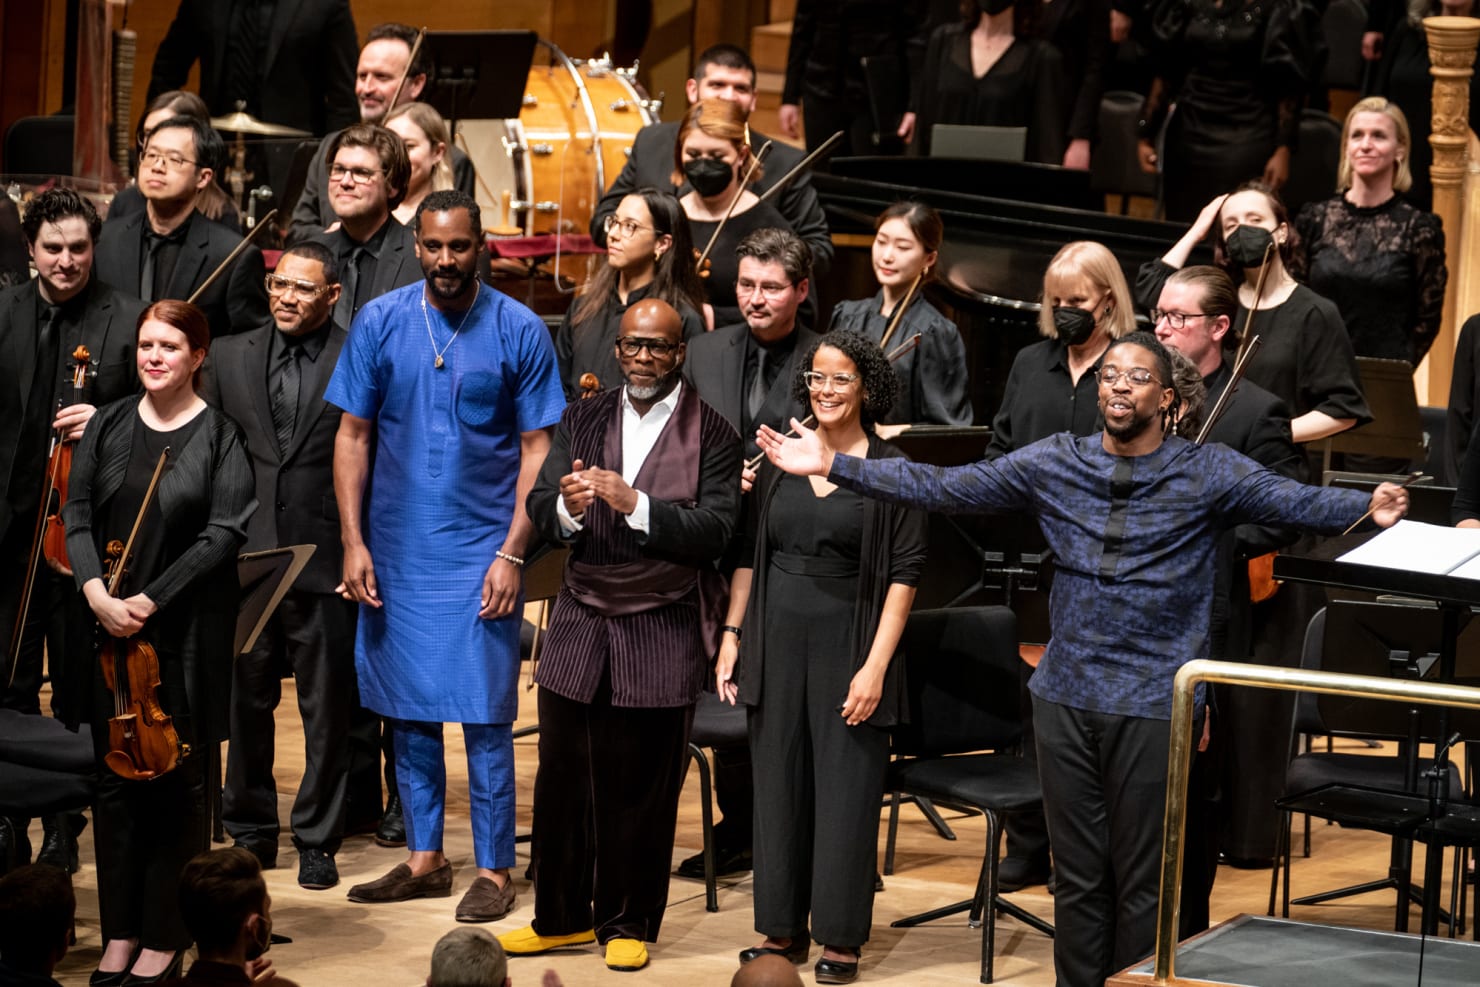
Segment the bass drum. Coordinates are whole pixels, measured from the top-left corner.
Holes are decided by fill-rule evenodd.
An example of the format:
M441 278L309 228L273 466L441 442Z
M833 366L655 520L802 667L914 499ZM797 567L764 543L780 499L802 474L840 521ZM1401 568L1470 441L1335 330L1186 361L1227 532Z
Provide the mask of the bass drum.
M637 131L656 120L659 103L648 99L635 78L636 68L616 68L608 59L574 62L553 44L542 40L548 59L531 67L519 119L496 121L465 121L458 130L479 174L478 198L488 228L504 235L531 235L554 232L585 234L602 193L616 178L628 158ZM561 259L558 270L567 279L578 284L585 281L587 256Z

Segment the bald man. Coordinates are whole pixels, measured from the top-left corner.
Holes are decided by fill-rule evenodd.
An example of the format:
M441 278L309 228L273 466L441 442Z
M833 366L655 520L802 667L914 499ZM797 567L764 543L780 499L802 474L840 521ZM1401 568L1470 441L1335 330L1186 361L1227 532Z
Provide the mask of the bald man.
M685 350L680 314L660 299L642 299L622 318L615 346L625 386L569 405L526 507L542 536L571 548L562 590L554 606L539 668L540 767L535 780L533 838L538 867L533 924L499 938L507 954L516 957L594 941L604 944L607 967L634 971L648 964L647 943L656 941L666 903L675 824L694 706L717 643L724 587L715 564L732 535L739 509L740 441L732 426L680 379Z
M732 978L730 987L802 987L803 983L795 965L783 956L774 954L760 956L741 967Z

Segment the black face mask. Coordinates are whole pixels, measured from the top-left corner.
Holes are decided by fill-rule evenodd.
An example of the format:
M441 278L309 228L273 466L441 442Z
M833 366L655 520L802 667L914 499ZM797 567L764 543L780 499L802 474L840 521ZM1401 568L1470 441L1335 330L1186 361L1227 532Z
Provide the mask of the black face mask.
M980 11L990 16L994 16L1007 10L1014 5L1014 0L977 0L977 4Z
M1239 267L1254 268L1262 264L1265 254L1273 238L1271 232L1262 228L1248 225L1240 225L1226 237L1226 252L1230 260Z
M1055 306L1053 310L1053 322L1060 341L1070 346L1080 345L1089 339L1096 326L1096 320L1092 312L1080 308L1067 306Z
M698 158L687 161L683 167L684 174L696 192L702 197L713 197L724 191L734 176L734 169L724 161L711 158Z

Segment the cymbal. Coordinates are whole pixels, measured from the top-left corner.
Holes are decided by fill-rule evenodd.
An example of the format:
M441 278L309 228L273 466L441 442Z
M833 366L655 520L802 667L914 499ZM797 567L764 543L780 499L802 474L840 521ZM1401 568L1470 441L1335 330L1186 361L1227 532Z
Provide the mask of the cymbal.
M312 136L310 132L282 125L261 121L243 111L239 110L231 114L210 119L210 123L215 130L239 134L250 134L267 136L304 137Z

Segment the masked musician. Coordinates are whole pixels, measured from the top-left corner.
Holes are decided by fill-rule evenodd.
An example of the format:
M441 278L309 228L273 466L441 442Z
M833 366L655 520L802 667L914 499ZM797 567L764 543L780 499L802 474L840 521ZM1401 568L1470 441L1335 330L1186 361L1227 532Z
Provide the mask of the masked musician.
M188 926L197 944L198 957L184 977L170 981L165 987L226 987L250 982L255 987L297 987L293 982L277 976L265 954L270 945L272 928L271 899L258 861L242 849L234 847L204 852L191 860L181 875L179 890Z
M119 775L113 737L125 728L109 721L120 712L121 693L143 702L151 670L141 654L130 657L140 674L126 676L114 661L109 669L119 689L109 690L100 661L95 657L92 734L100 765L94 831L103 953L92 985L152 982L178 970L191 940L177 898L177 882L186 863L209 844L205 759L209 746L227 739L233 641L240 589L235 563L255 501L252 468L236 424L200 399L194 388L211 339L205 313L183 301L153 302L138 318L136 359L144 397L123 399L98 410L74 456L69 500L63 513L75 580L99 625L99 639L117 654L148 645L156 654L158 706L172 719L179 741L192 749L172 770L153 761L138 768L160 772L145 781ZM110 542L132 543L121 582L112 593L102 563ZM147 495L160 459L169 450L153 497Z
M556 355L567 400L574 400L582 395L581 377L594 372L603 390L619 387L624 377L615 348L621 320L634 304L651 297L662 300L679 312L685 342L705 333L702 316L703 292L694 266L689 226L676 199L668 192L644 187L625 197L607 220L607 264L598 271L585 293L568 310L555 336Z
M213 179L225 152L220 137L208 124L190 116L175 116L148 132L140 159L139 187L147 203L144 212L105 222L96 252L97 276L115 288L148 300L187 299L201 287L238 245L241 239L197 211L197 193ZM262 323L268 316L263 279L266 273L261 251L250 244L205 291L195 304L206 313L212 336L224 336Z
M1307 486L1283 477L1218 444L1197 445L1168 433L1177 415L1177 399L1167 352L1151 334L1136 333L1109 344L1097 376L1105 431L1080 438L1062 433L994 460L946 469L899 459L862 458L831 449L809 428L792 440L764 428L760 441L772 463L789 473L821 478L857 493L926 510L1036 515L1057 558L1049 644L1032 679L1039 770L1055 856L1055 974L1063 987L1099 987L1113 972L1144 958L1154 946L1162 828L1158 807L1165 803L1173 675L1185 661L1206 657L1217 539L1221 531L1241 523L1283 524L1336 533L1372 511L1375 524L1389 527L1407 512L1408 494L1394 483L1381 484L1374 493Z
M69 444L81 438L97 408L136 391L139 379L134 366L134 329L143 303L109 287L93 276L94 245L102 224L91 202L69 189L55 188L39 194L28 207L21 227L38 277L0 292L0 365L21 376L0 390L0 476L6 479L0 507L0 647L10 648L41 500L48 485L48 453L53 437L61 433ZM52 711L74 722L87 708L91 666L63 660L68 654L68 630L85 624L69 574L58 572L38 558L36 575L16 667L0 679L0 707L39 715L44 645L51 658ZM77 869L77 835L85 821L80 814L44 819L45 842L37 859L74 873ZM79 344L88 348L90 364L82 401L73 398L73 354ZM24 820L19 820L18 846L29 860Z
M605 219L629 193L640 187L668 188L681 197L691 187L685 178L673 182L673 163L678 144L679 121L651 124L637 132L627 163L599 201L589 231L599 245L605 242ZM701 53L684 91L690 106L704 99L723 99L735 103L753 148L761 148L769 138L747 127L756 104L756 68L747 51L731 44L715 44ZM771 202L786 220L785 227L795 230L811 249L818 277L827 274L834 252L825 216L806 170L795 175ZM757 179L752 191L762 195L801 164L803 153L779 140L773 144L764 171Z
M839 302L834 308L829 329L852 329L882 343L891 323L898 320L885 352L919 334L919 344L892 362L900 386L895 404L880 420L890 424L922 423L966 426L972 423L965 350L956 326L923 297L924 285L936 263L944 229L938 212L921 202L905 201L889 206L876 220L876 233L871 250L873 269L881 290L871 298ZM900 313L908 295L909 305ZM910 293L918 278L919 287Z

